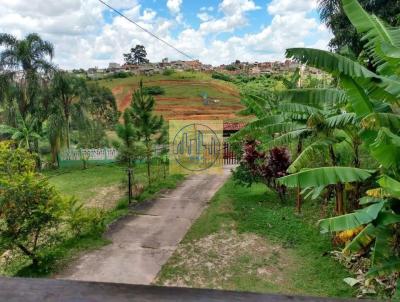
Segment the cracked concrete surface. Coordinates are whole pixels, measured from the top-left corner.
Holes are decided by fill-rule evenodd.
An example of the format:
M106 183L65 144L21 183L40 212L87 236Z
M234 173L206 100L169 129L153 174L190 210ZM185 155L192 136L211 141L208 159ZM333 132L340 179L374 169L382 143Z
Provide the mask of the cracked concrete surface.
M136 214L131 215L117 222L105 236L113 243L98 250L87 253L75 261L61 274L55 277L60 279L149 285L155 279L162 266L173 253L193 223L200 215L210 200L230 175L230 167L225 167L223 175L209 175L205 174L189 176L186 180L175 189L160 196L151 202L145 203L137 208Z

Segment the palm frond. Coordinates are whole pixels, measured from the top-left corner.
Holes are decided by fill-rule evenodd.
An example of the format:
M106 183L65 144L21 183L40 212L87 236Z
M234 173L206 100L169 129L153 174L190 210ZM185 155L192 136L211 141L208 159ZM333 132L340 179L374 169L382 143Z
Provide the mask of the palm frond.
M329 117L326 119L326 123L329 128L343 128L349 125L356 125L357 119L356 114L354 113L341 113L341 114Z
M381 128L379 131L377 136L374 142L369 146L372 156L384 167L388 169L400 167L400 137L392 132L387 128Z
M377 130L381 129L383 127L387 128L395 132L399 131L400 127L400 117L398 114L392 113L378 113L374 112L363 118L361 122L361 126L366 129L370 129Z
M309 65L322 70L336 75L341 74L346 75L350 77L364 79L378 78L378 75L370 71L366 68L360 64L350 59L335 53L330 52L322 50L309 48L291 48L286 50L286 57L291 58L301 63Z
M364 35L363 40L366 41L364 48L365 48L370 57L374 58L374 63L377 67L379 74L393 74L393 70L394 65L398 65L398 60L391 61L381 49L381 45L384 43L393 47L400 47L400 38L393 34L393 30L383 23L380 19L373 15L368 14L356 0L343 0L343 8L346 14L349 18L351 22L359 33Z
M302 128L291 131L280 135L263 144L263 148L269 149L275 147L283 146L287 145L293 141L294 140L299 138L300 137L311 134L314 131L303 126Z
M282 102L284 103L281 103L277 106L279 110L280 111L285 113L286 114L295 114L308 115L321 113L321 110L312 106L302 104L298 103L288 103Z
M291 165L288 170L289 173L295 173L307 166L311 162L314 160L317 155L324 153L324 151L327 151L328 147L333 144L336 143L336 139L325 138L327 139L318 140L315 142L306 147L303 151L296 159Z
M331 185L339 183L346 183L363 181L367 179L372 176L372 171L361 169L349 167L321 167L323 168L305 169L295 174L294 174L280 178L278 181L281 185L294 188L299 187L303 188L314 187L318 187Z
M359 116L365 116L373 112L373 105L364 90L355 80L350 77L346 76L341 76L341 82L345 89L348 96L349 101L355 113Z
M336 89L291 89L286 91L285 91L280 95L280 99L286 102L293 102L315 107L319 109L322 109L326 107L329 108L336 106L344 105L347 101L347 96L342 90Z

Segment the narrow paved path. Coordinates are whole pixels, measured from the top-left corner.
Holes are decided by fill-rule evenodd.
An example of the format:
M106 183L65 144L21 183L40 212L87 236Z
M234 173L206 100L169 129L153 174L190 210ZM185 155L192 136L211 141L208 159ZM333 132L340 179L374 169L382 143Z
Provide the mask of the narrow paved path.
M196 175L190 176L180 185L176 189L162 195L153 201L145 204L138 209L135 215L131 215L117 222L106 235L112 242L111 244L82 256L56 278L63 279L102 282L109 282L133 284L150 284L155 278L163 265L173 253L193 223L200 215L208 202L229 176L230 168L224 168L224 175Z

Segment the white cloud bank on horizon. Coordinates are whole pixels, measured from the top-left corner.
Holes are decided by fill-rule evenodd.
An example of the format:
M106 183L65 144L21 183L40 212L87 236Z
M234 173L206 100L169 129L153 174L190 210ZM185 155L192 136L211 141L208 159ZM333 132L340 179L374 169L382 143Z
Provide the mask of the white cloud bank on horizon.
M167 0L164 7L170 12L170 18L159 16L157 11L147 8L138 0L108 0L107 3L125 11L126 15L183 51L204 62L214 65L231 62L237 59L244 61L282 60L285 49L291 47L311 47L326 48L331 36L330 32L314 17L310 17L310 13L316 8L316 0L271 0L266 8L258 6L253 0L221 0L217 8L203 7L197 14L201 24L196 28L181 20L185 18L182 8L183 0ZM63 68L73 68L97 66L107 66L109 62L122 62L122 54L136 44L145 44L150 61L159 61L164 57L175 59L186 59L118 15L107 22L104 18L105 7L96 0L62 0L54 1L32 0L0 0L0 32L10 33L20 38L31 32L36 32L54 44L56 52L54 62ZM250 22L248 14L259 9L272 16L272 21L257 32L240 35L235 34L236 30L245 28ZM223 39L218 36L222 33L228 33L228 38ZM314 41L310 46L306 41ZM214 17L217 11L220 17ZM172 33L179 29L178 34Z

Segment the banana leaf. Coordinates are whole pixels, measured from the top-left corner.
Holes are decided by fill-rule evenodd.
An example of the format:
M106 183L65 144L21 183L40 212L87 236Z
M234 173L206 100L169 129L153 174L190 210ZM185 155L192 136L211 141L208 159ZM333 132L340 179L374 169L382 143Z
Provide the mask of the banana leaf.
M321 220L318 223L320 227L322 233L343 231L348 230L354 229L358 227L369 223L376 219L378 215L387 202L384 201L379 203L373 204L363 209L358 210L353 213Z
M347 167L321 167L323 168L305 169L295 174L294 174L280 178L278 181L281 185L294 188L299 187L303 188L312 187L318 187L331 185L339 183L357 182L365 180L372 176L373 171L355 168Z
M346 245L342 252L345 254L348 254L352 252L358 252L368 247L375 239L375 233L376 229L374 225L372 224L368 224L350 243Z
M369 277L374 277L385 276L389 275L393 273L396 273L400 271L400 259L397 257L393 257L393 258L381 265L373 267L367 274L366 276Z

